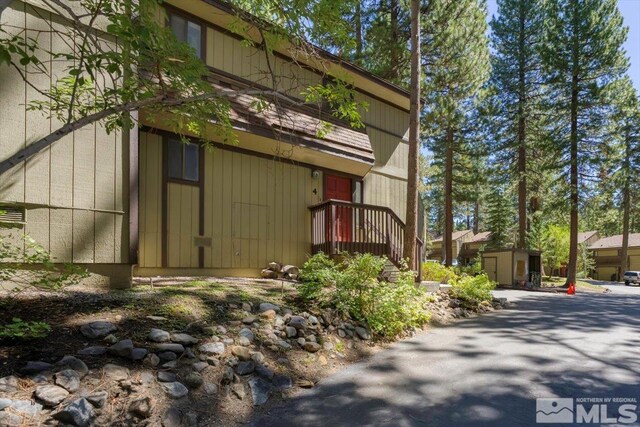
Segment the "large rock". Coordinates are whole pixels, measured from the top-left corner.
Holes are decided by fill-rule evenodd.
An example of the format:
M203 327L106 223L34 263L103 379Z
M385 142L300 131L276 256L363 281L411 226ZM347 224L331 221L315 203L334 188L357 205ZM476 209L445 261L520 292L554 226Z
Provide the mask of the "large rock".
M103 355L107 353L107 347L101 346L91 346L85 348L78 351L77 354L84 356L99 356Z
M253 342L255 339L255 335L251 329L247 328L243 328L239 331L238 335L241 337L244 337L248 339L250 341L248 342Z
M45 385L36 387L35 392L35 396L38 400L42 401L45 406L54 407L61 403L68 395L69 397L69 392L63 388L58 386L52 385Z
M7 398L0 397L0 411L1 411L12 404L12 400Z
M177 377L176 374L168 371L161 371L159 372L158 373L158 381L163 382L173 382L177 381Z
M158 343L167 342L169 341L171 337L170 333L161 329L153 328L149 331L148 337L147 337L149 341L157 342Z
M108 349L108 353L122 357L129 357L134 347L131 339L125 339L115 344Z
M178 409L174 408L170 408L165 411L162 417L161 423L163 427L180 427L182 424L182 414Z
M247 361L251 359L251 355L250 350L245 347L239 346L235 346L231 348L231 350L232 354L242 361Z
M262 270L261 271L261 276L262 278L271 279L277 279L279 274L278 272L268 269L264 269Z
M63 357L63 358L55 364L59 366L74 370L83 378L89 371L87 365L81 360L73 356L68 355Z
M184 381L187 387L191 389L196 389L200 387L201 387L204 382L202 375L197 372L193 371L195 372L191 372L185 376Z
M106 321L95 321L88 324L82 325L80 328L81 333L86 337L92 339L105 337L118 329L114 324Z
M161 352L168 351L176 353L183 353L184 351L184 347L182 344L176 343L160 343L155 346L156 351Z
M18 389L18 378L14 376L9 376L0 378L0 393L6 394L15 393Z
M41 404L33 402L29 400L13 400L9 407L11 411L17 413L22 416L25 416L30 418L35 416L42 411L43 407Z
M98 391L85 396L85 397L94 407L98 408L102 408L105 404L109 395L107 391Z
M118 365L112 364L106 364L103 368L103 373L105 377L111 380L117 381L124 380L128 379L130 375L129 369Z
M148 350L144 348L133 348L129 356L132 360L142 360L147 356L148 352Z
M248 382L250 388L254 406L255 405L261 405L265 403L268 399L272 388L270 384L266 381L261 378L257 377L252 377Z
M186 386L181 383L176 381L177 382L172 382L160 383L166 394L174 399L178 399L183 397L188 394L188 390Z
M358 327L355 328L355 331L359 338L363 340L370 340L371 338L371 334L367 329L358 326Z
M184 333L177 333L171 335L171 341L175 343L178 343L184 346L192 345L198 343L199 341L198 339L188 334Z
M303 344L303 348L307 351L311 353L314 353L320 350L321 348L320 344L310 341L308 341Z
M32 375L51 370L53 367L53 365L49 363L41 361L28 361L26 366L20 369L20 373L24 375Z
M24 424L21 416L3 411L0 414L0 427L19 427Z
M298 330L304 330L307 326L307 322L305 318L301 316L292 316L289 321L288 326L294 327Z
M254 372L255 368L255 365L253 361L241 361L236 365L235 369L237 374L240 375L247 375Z
M81 377L79 373L74 370L70 369L66 369L55 374L55 384L63 388L72 393L78 390L80 386L80 381Z
M280 307L276 305L271 303L264 302L259 305L259 310L257 310L261 313L264 312L268 310L275 310L273 311L278 312L280 311Z
M297 329L295 327L291 326L286 326L285 330L287 338L292 338L296 337L297 333Z
M136 399L131 402L128 409L131 414L137 417L144 419L149 418L152 414L153 410L155 406L155 399L148 396L144 396Z
M212 343L208 343L200 345L198 348L199 351L207 355L220 355L224 353L225 349L225 345L221 342L214 342Z
M64 423L79 427L88 427L91 423L94 416L94 409L87 399L81 398L74 401L62 410L53 415L54 418Z

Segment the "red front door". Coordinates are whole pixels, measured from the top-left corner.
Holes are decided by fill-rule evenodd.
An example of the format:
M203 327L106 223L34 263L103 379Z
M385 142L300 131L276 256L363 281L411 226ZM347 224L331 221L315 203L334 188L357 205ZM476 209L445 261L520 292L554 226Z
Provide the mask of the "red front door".
M325 174L324 191L325 200L333 199L352 202L352 180L349 178L327 174ZM335 213L335 235L336 241L351 241L352 233L352 220L353 208L344 206L337 206ZM328 233L330 238L334 225L329 219Z

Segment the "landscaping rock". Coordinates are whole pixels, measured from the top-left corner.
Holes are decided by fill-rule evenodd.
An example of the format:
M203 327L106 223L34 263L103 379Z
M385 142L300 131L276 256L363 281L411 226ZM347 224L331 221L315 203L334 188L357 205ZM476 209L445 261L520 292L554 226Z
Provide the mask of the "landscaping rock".
M356 333L360 339L365 340L370 340L371 338L371 333L366 329L362 327L356 327L355 330Z
M35 396L38 400L42 401L45 406L54 407L61 403L68 395L69 397L69 392L63 388L58 386L52 385L45 385L36 387L35 392Z
M268 380L272 380L275 374L273 371L266 366L262 364L256 363L255 366L255 373L256 373L261 377Z
M147 356L148 352L148 350L144 348L135 348L131 351L130 358L133 360L142 360Z
M154 342L159 343L167 342L171 339L171 334L168 332L164 330L155 328L152 328L149 333L147 339Z
M232 368L228 367L226 367L223 372L222 378L221 381L223 384L228 384L232 382L234 378L234 372Z
M104 337L103 341L107 343L112 345L118 342L119 341L117 337L115 335L111 334L110 334L105 337Z
M252 342L255 340L255 335L253 331L251 329L247 328L244 328L240 330L238 334L240 337L244 337L248 339L251 343Z
M130 376L129 369L115 364L106 364L103 368L103 372L104 376L111 380L118 381L127 379Z
M273 310L276 312L280 312L280 307L276 305L271 303L264 302L259 305L259 310L257 310L261 313L264 312L268 310Z
M161 423L163 427L180 427L182 424L182 415L180 411L175 408L170 408L165 411L162 417Z
M286 390L292 388L293 384L292 380L289 376L283 375L275 375L273 378L272 383L277 389L282 390Z
M49 363L41 361L28 361L26 366L20 369L20 373L24 375L31 375L38 374L45 371L51 370L53 367L53 365Z
M166 394L175 399L182 398L188 394L188 390L186 386L181 383L176 381L177 382L168 382L160 383L164 390Z
M251 355L251 360L252 360L257 363L261 363L264 361L265 357L261 352L256 352Z
M23 425L22 422L23 422L22 418L18 415L2 411L0 414L0 427L18 427Z
M246 395L246 392L242 383L235 383L231 388L232 392L239 398L237 399L243 400Z
M166 371L159 371L157 375L158 380L161 382L173 382L177 381L177 377L175 373Z
M297 330L295 327L291 326L286 326L285 331L287 337L290 338L294 338L297 334Z
M250 325L256 321L256 317L254 316L250 316L243 318L242 321L243 324Z
M300 330L304 330L307 326L307 321L304 317L300 316L292 316L289 320L288 326L294 327L295 329Z
M200 372L204 370L209 367L209 364L207 362L201 361L202 362L197 362L192 365L193 368L198 372Z
M132 401L129 406L128 411L135 416L144 419L149 418L152 414L153 410L155 406L155 401L152 397L145 396Z
M319 321L316 316L310 315L308 318L309 325L310 324L314 326L319 324Z
M271 309L264 311L261 314L260 312L260 317L264 318L265 319L271 319L275 318L276 314L275 310Z
M261 405L265 403L268 399L271 391L271 384L261 378L257 377L252 377L248 382L251 392L253 403L255 405Z
M249 350L245 347L237 346L235 346L231 348L231 350L232 354L239 358L238 359L243 361L247 361L251 359L251 354Z
M1 411L12 404L12 400L7 398L4 398L0 397L0 411Z
M129 357L134 347L131 339L125 339L113 345L113 346L109 347L108 352L113 355L116 355L122 357Z
M107 353L107 348L103 346L91 346L85 348L78 351L77 354L85 356L99 356L103 355Z
M460 300L456 299L451 299L449 302L449 308L456 308L460 307Z
M303 348L307 351L311 353L314 353L320 350L322 348L321 347L318 343L310 341L303 343Z
M177 367L177 360L174 360L167 362L162 365L162 368L169 369L173 369Z
M100 391L89 394L85 397L93 406L97 408L101 408L104 406L109 395L107 391Z
M243 336L238 339L238 344L242 346L250 346L251 344L251 342L247 337Z
M14 376L8 376L6 377L0 378L0 393L7 393L7 394L16 392L18 389L18 378Z
M54 418L64 423L79 427L89 426L94 416L94 411L92 406L85 397L74 401L65 408L54 415Z
M77 372L81 376L79 377L84 377L89 371L87 365L81 360L73 356L68 355L63 357L63 358L55 364L58 366L65 367L73 370Z
M290 350L292 347L288 342L283 340L279 340L276 344L280 349L285 350Z
M9 408L14 412L17 412L19 415L28 417L30 418L36 416L44 408L41 404L33 402L29 400L13 400Z
M161 361L171 361L176 360L178 356L177 357L176 353L168 351L166 351L159 353L158 356Z
M238 375L247 375L255 371L255 365L253 361L240 361L236 366L235 370Z
M66 369L59 372L54 375L55 379L55 384L63 388L72 393L78 390L80 386L80 374L74 370L70 369Z
M185 350L183 345L178 343L161 343L155 345L155 348L157 352L161 352L168 351L180 354L184 352L184 350Z
M262 278L273 279L277 279L278 277L278 272L268 269L264 269L262 270L261 271L261 276Z
M213 395L218 393L218 385L213 383L207 382L205 384L204 382L203 388L204 392L208 395Z
M109 322L105 321L95 321L88 324L82 325L80 328L80 332L86 337L92 339L100 338L104 337L117 330L117 327L113 324Z
M182 345L185 346L197 344L199 341L198 339L188 334L184 333L177 333L171 335L171 341Z
M215 342L213 343L209 343L200 345L198 348L199 351L207 355L219 355L223 354L225 350L225 346L223 343L219 342Z
M201 387L204 382L202 375L197 372L193 371L195 372L190 372L184 379L184 381L187 387L191 389L196 389L200 387Z

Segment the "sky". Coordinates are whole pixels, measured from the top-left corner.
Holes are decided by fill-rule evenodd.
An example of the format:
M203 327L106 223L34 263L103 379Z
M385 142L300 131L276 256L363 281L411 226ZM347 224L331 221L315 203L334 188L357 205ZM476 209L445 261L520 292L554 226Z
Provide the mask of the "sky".
M625 45L625 48L630 59L630 68L628 73L632 80L637 91L640 92L640 0L618 0L618 6L623 16L624 22L629 28L628 39ZM490 17L497 13L497 0L488 0L489 16Z

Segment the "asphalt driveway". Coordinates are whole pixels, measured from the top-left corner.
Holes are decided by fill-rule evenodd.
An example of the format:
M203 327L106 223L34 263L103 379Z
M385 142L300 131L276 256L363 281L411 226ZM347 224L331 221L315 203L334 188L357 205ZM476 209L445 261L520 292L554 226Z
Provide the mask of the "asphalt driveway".
M640 401L640 288L613 285L609 294L579 294L574 296L516 291L497 291L496 296L505 296L518 304L515 308L464 320L443 328L437 328L395 345L365 362L354 365L321 382L318 386L254 421L254 425L352 426L356 425L433 426L513 426L536 425L536 398L579 398L590 397L634 398Z

